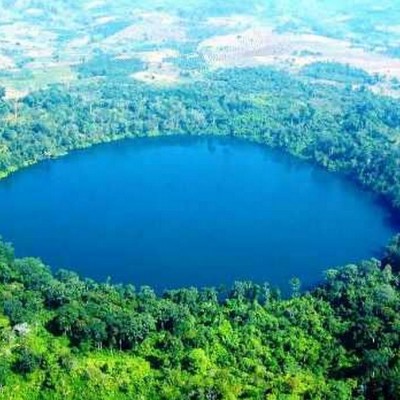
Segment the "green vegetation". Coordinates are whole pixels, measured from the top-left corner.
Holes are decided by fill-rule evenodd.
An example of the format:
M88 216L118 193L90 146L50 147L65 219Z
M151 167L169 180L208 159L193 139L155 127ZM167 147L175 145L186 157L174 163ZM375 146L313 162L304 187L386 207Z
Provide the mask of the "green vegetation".
M238 282L228 291L192 288L170 291L159 297L148 287L139 288L82 280L72 272L60 271L54 275L38 259L15 259L10 246L0 245L0 397L6 399L248 399L312 399L392 399L400 397L400 303L399 276L387 265L383 269L377 260L326 272L326 282L310 293L299 294L299 281L293 281L293 296L283 300L275 289L246 282Z
M387 247L385 253L384 263L390 264L392 266L397 270L400 271L400 234L397 234L391 241Z
M312 78L335 81L341 83L349 84L372 85L376 84L379 80L379 76L372 76L365 71L361 69L338 63L328 62L314 62L316 63L309 64L302 68L301 73Z
M87 62L83 62L76 67L79 79L85 78L102 77L111 76L120 78L125 77L125 78L137 71L141 70L142 64L139 60L133 59L113 59L108 55L101 52Z

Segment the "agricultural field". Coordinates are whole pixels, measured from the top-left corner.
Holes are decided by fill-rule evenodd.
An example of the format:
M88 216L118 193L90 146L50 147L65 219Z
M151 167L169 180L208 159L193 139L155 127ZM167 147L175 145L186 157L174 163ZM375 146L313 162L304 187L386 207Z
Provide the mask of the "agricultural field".
M334 6L328 3L323 15L313 15L312 0L278 2L271 0L266 2L252 1L253 7L247 7L244 14L241 2L233 1L228 7L222 2L201 1L202 7L193 7L193 2L175 2L161 0L150 8L141 2L121 1L115 4L98 1L58 0L49 4L43 1L4 1L0 2L0 85L5 86L7 98L18 98L54 83L69 84L82 79L91 79L105 76L140 81L153 85L175 85L192 80L204 79L209 70L266 65L286 70L294 74L303 74L303 67L317 63L330 63L347 65L379 78L367 84L373 92L399 97L400 61L400 26L395 18L398 12L390 8L390 3L381 2L379 8L360 7L359 14L349 14L345 3L340 1ZM336 80L324 75L323 83L338 84ZM95 66L100 59L108 67L101 70Z

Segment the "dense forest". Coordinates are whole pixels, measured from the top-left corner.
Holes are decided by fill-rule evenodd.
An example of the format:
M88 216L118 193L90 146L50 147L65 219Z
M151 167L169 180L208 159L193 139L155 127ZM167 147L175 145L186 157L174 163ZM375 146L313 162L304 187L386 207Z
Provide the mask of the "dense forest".
M97 143L137 136L152 136L174 134L205 134L238 136L282 149L297 156L317 163L328 169L346 174L366 187L384 196L396 206L400 206L400 110L397 100L373 94L361 85L325 85L310 82L308 76L292 76L266 67L243 70L232 69L213 72L205 79L169 88L152 86L116 77L105 80L99 77L69 87L57 86L31 94L16 102L6 101L0 92L0 175L4 176L19 169L44 159L62 155L75 148L86 147ZM326 66L315 66L306 73L326 73ZM347 73L357 74L353 70L345 69Z
M148 287L139 288L82 280L74 273L62 270L54 274L37 259L14 259L12 247L3 243L0 248L0 397L6 399L185 399L395 399L400 397L400 304L399 275L395 272L400 266L400 236L388 245L384 261L373 260L327 272L325 282L311 292L301 293L300 281L292 280L292 297L282 299L277 289L248 282L237 282L228 290L186 288L165 292L160 298Z

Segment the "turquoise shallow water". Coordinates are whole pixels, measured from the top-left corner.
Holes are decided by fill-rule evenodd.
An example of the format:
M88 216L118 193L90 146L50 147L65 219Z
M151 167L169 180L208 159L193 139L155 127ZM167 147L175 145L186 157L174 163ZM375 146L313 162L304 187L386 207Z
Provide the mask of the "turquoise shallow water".
M79 151L60 159L45 162L17 173L0 183L0 232L5 240L13 242L18 256L37 256L56 268L69 268L86 277L103 280L110 276L116 282L151 285L159 289L193 285L197 286L229 284L238 279L250 279L286 287L289 280L296 275L307 286L320 280L324 270L330 267L378 255L389 238L400 228L393 223L390 211L365 192L339 177L257 145L230 138L190 137L170 137L128 140Z

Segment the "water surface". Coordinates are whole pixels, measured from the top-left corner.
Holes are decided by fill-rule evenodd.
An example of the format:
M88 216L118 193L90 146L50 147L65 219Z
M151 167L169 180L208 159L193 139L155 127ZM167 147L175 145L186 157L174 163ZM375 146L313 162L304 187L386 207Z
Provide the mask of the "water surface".
M116 282L151 285L159 289L194 285L198 286L228 284L240 279L249 279L284 286L295 275L307 285L320 281L324 269L377 255L396 230L390 219L390 211L377 203L372 196L339 177L257 145L233 139L175 137L139 139L109 144L78 152L63 158L46 162L19 172L0 183L0 232L5 240L13 242L18 256L38 256L55 268L70 268L87 277L103 280L110 276Z

